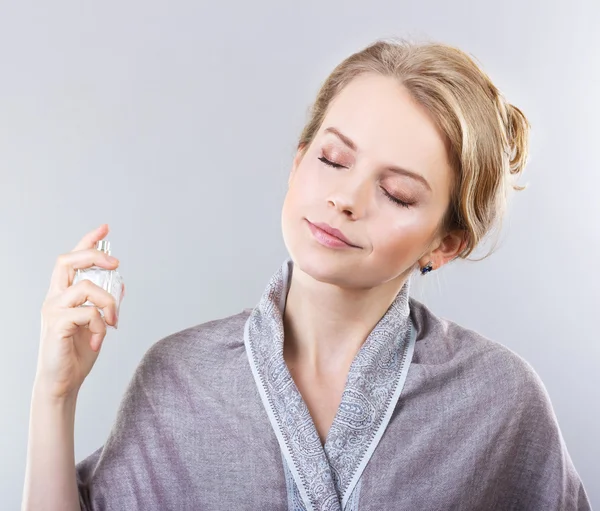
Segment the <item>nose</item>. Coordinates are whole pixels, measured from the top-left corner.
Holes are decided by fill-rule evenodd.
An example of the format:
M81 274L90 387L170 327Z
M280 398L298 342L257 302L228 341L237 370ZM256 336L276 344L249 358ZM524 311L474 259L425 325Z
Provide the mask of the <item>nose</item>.
M328 196L328 204L332 205L342 213L354 219L364 216L370 199L371 189L368 178L366 177L361 178L357 172L344 175L333 184L334 190Z

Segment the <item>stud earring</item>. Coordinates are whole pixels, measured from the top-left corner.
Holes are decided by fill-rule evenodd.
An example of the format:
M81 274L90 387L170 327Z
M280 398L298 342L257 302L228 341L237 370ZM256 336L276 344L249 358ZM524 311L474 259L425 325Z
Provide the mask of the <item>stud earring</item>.
M421 268L421 275L424 275L433 270L432 263L430 260L425 267Z

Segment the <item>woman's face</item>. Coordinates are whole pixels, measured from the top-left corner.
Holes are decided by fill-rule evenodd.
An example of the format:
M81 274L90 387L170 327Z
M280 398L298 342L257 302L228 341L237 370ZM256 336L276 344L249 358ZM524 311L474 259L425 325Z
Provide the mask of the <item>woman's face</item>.
M374 74L357 76L333 101L319 130L303 157L299 150L294 160L282 212L282 226L284 241L294 263L304 272L319 280L350 288L371 288L409 273L417 262L423 265L433 259L436 269L456 254L456 246L436 236L436 230L449 204L452 173L448 160L443 136L423 108L414 102L404 88L394 79ZM323 222L341 231L355 247L331 248L319 242L319 231L313 232L311 224Z

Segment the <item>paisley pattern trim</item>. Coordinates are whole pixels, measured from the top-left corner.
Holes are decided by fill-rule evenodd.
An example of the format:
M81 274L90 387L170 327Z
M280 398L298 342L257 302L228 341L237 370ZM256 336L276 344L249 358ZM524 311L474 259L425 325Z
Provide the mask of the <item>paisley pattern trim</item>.
M271 278L258 304L251 312L244 329L244 340L249 363L263 403L281 448L286 465L306 511L348 511L348 504L362 473L388 425L404 384L413 354L416 334L410 318L408 294L410 285L409 278L386 312L370 333L352 362L340 405L323 446L309 411L294 382L283 358L283 314L293 268L293 261L289 257ZM298 499L292 498L291 505L296 507Z

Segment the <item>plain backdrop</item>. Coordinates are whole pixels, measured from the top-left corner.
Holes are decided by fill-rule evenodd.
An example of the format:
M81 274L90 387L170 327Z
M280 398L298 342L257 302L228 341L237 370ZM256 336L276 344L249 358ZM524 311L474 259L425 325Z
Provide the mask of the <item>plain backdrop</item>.
M57 256L70 250L87 231L108 222L110 240L127 288L118 331L109 330L99 360L81 390L76 417L75 455L78 461L103 444L109 432L122 394L143 354L156 341L179 330L255 306L269 278L287 255L281 233L280 213L297 139L319 86L336 63L380 37L399 36L440 41L460 47L475 58L510 101L523 110L532 124L531 160L520 183L530 187L513 195L496 254L481 262L458 261L424 277L414 276L412 292L434 311L511 348L533 365L549 392L567 447L593 504L600 505L599 373L600 202L598 153L600 101L600 4L594 1L441 1L215 2L141 0L92 2L1 2L0 9L0 209L2 288L0 295L0 400L0 508L14 511L20 507L25 467L30 401L40 333L40 310Z

